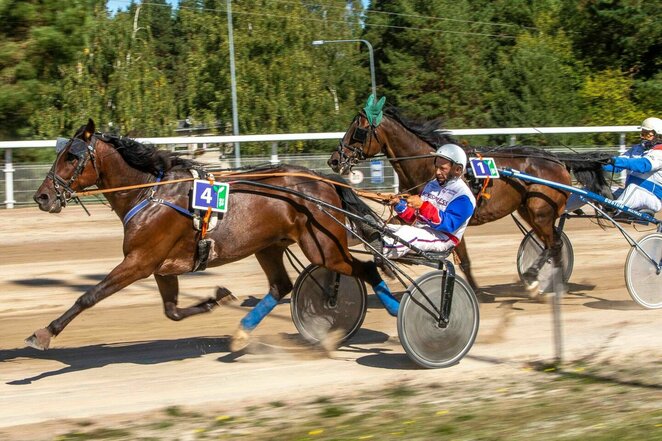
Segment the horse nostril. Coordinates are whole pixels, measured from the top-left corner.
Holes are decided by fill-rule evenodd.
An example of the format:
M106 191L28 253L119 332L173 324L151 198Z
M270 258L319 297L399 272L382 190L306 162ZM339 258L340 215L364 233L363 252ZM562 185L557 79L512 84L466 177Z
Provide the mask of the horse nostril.
M41 204L49 201L49 197L48 195L44 193L39 193L41 194L35 194L35 196L33 198L36 203Z

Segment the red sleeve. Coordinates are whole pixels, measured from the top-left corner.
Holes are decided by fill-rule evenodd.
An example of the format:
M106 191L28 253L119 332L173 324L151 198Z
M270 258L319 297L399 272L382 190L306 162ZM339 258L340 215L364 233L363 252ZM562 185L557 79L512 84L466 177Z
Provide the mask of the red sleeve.
M435 206L428 201L424 201L419 210L419 215L423 217L427 221L431 223L436 225L440 224L441 220L440 216L439 211Z
M398 216L406 222L410 224L414 222L416 218L416 214L415 210L411 207L407 207L402 213L398 213Z

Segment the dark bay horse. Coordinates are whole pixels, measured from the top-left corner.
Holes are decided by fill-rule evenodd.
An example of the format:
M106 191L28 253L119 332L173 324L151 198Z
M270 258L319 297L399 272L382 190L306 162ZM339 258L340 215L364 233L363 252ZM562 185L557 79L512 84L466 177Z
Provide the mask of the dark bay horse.
M408 119L392 106L382 111L384 99L375 104L373 98L353 120L336 150L327 162L335 172L346 173L360 160L383 154L387 156L397 174L401 193L418 194L427 182L435 176L434 160L429 154L445 143L457 143L441 127L441 119L421 122ZM537 276L544 263L551 257L559 266L562 242L554 226L559 216L563 214L568 194L547 186L505 177L491 180L486 191L490 198L478 196L476 209L469 225L479 225L497 220L516 211L527 222L542 241L545 249L541 255L523 275L524 281L531 290L537 286ZM601 171L601 167L608 155L602 158L577 154L561 157L540 149L521 147L501 147L489 149L466 149L468 157L481 155L494 158L497 166L513 168L533 176L571 186L570 170L581 183L596 193L610 195L609 187ZM492 301L491 297L481 292L471 272L471 265L464 239L455 248L463 271L481 301Z
M33 197L41 210L54 213L61 211L73 193L94 185L101 189L114 189L145 184L150 186L105 193L108 202L124 224L123 259L101 282L87 291L61 316L28 338L25 343L39 349L47 349L52 337L56 336L81 312L136 281L154 275L163 301L165 316L176 321L211 310L232 295L221 287L215 297L193 306L182 308L178 306L178 275L195 270L200 231L194 229L189 210L192 185L190 170L200 165L127 138L112 137L95 132L95 123L91 120L82 127L58 154L50 171ZM280 166L231 175L229 208L206 237L212 242L207 266L217 266L255 255L268 280L269 292L242 321L231 347L236 351L247 344L248 334L293 287L283 262L283 254L290 245L297 243L310 262L336 272L364 280L374 287L384 285L373 263L354 259L347 248L347 232L342 225L346 217L342 212L334 213L337 221L304 196L308 195L333 206L363 215L371 212L349 187L336 184L341 181L328 179L301 167ZM156 186L150 184L160 180L179 182Z

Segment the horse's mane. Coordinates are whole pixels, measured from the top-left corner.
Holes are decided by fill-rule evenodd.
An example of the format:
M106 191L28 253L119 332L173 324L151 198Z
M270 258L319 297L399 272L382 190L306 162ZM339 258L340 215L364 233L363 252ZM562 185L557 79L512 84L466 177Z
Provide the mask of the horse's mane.
M202 165L195 161L183 158L176 153L158 149L152 145L143 144L133 139L105 134L99 134L100 139L112 145L129 165L141 171L155 175L164 172L175 169L183 169L200 168Z
M488 155L506 157L536 157L559 161L560 161L560 158L552 152L539 148L527 146L517 145L515 146L490 146L472 147L466 148L468 154L474 154L478 153L482 155Z
M435 148L447 143L458 143L443 129L443 123L441 118L436 118L428 121L418 118L414 118L403 115L399 109L393 106L390 106L384 109L384 113L391 118L395 120L420 138Z

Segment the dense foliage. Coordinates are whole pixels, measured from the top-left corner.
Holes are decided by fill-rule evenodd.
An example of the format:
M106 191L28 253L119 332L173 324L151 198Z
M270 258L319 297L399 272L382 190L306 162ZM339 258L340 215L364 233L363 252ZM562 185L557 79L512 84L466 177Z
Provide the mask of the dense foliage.
M430 119L441 116L449 127L488 127L637 124L646 116L662 114L662 27L658 25L662 9L658 3L640 0L497 0L490 2L471 0L373 0L365 11L359 0L232 0L239 126L241 134L343 131L371 91L368 50L360 41L312 46L312 40L366 39L374 46L378 93L411 114ZM227 0L181 0L176 8L164 0L134 2L117 11L107 11L105 0L0 0L0 140L48 138L71 133L91 116L101 129L136 136L170 136L176 133L178 121L186 120L201 133L232 134L232 109ZM302 152L316 148L316 143L301 143L290 147Z

